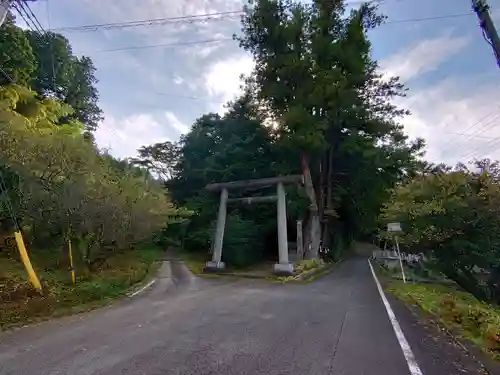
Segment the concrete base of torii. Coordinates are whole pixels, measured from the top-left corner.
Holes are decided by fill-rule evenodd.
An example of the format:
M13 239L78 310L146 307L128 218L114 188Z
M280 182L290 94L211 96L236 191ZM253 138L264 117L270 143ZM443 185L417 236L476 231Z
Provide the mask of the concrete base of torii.
M273 272L277 275L282 276L292 276L294 273L294 268L292 263L276 263L273 268Z
M225 263L221 261L216 262L214 261L208 261L207 263L206 261L206 265L203 270L203 271L207 273L215 273L221 271L225 269Z

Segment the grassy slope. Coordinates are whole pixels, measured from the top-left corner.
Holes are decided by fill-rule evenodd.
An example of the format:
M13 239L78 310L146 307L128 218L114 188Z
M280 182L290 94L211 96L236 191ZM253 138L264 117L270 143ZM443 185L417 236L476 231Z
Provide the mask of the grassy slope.
M69 271L65 269L49 267L35 255L32 260L33 264L44 287L44 293L42 297L32 287L27 278L26 272L20 262L0 257L0 330L31 321L42 319L47 317L79 312L103 305L112 299L124 296L131 286L145 279L149 273L159 264L159 259L163 256L163 252L156 248L151 247L120 254L111 258L98 270L90 276L78 275L76 284L72 285Z
M394 295L408 304L418 305L422 310L435 316L443 325L462 338L472 341L495 359L500 361L500 307L487 304L479 301L469 294L441 285L418 284L406 283L393 280L388 283L387 287Z

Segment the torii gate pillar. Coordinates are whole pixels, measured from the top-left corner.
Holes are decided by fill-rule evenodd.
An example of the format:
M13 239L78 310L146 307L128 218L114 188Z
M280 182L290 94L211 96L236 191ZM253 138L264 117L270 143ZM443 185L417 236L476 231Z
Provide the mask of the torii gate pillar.
M242 201L247 203L260 202L277 201L278 246L279 254L279 262L274 265L274 272L278 274L289 275L293 275L293 264L289 262L288 249L287 224L285 183L303 183L303 175L293 175L268 178L253 180L211 184L207 185L206 189L210 191L221 191L220 200L215 237L212 260L206 263L205 271L217 271L225 268L222 258L222 251L228 201ZM276 184L277 196L256 197L228 199L228 190L238 188L267 186Z

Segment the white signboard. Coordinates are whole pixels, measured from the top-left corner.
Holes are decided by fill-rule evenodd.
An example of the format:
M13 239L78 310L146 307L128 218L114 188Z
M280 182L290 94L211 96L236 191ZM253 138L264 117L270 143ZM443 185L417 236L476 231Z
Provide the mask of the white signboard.
M401 226L399 222L395 222L397 223L388 223L387 226L387 231L390 232L400 232L402 231Z

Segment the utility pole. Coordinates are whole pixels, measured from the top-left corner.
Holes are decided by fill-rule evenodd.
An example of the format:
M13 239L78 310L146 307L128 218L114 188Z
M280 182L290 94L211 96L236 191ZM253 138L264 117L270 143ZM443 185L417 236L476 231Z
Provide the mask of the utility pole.
M486 40L491 46L495 55L497 62L497 64L500 68L500 38L491 17L489 10L489 6L486 2L486 0L472 0L472 6L480 22L480 26L482 30L483 35Z
M0 0L0 26L2 25L6 18L9 8L9 0Z

